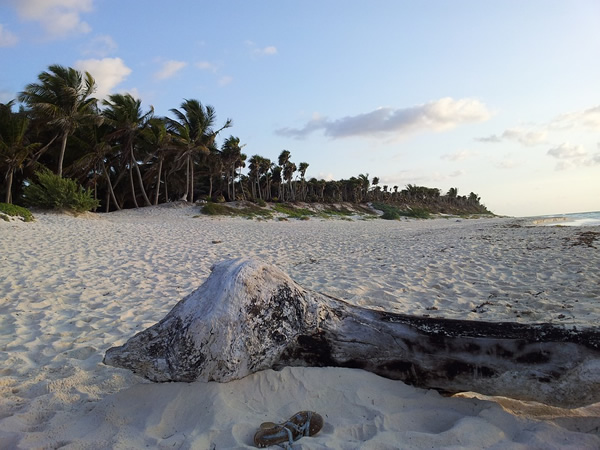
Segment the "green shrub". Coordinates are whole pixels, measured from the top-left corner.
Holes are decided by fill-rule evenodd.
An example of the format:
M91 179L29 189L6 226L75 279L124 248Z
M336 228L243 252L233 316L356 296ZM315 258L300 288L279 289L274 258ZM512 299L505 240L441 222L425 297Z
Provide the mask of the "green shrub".
M266 207L266 202L262 199L258 199L256 203L257 203L258 206L262 207Z
M32 213L27 209L23 207L11 204L4 203L0 203L0 215L4 220L9 221L8 216L13 216L19 217L25 222L30 222L34 220Z
M426 209L420 208L414 208L405 210L401 210L394 206L387 204L375 202L371 205L378 210L383 211L382 219L391 220L396 220L402 217L406 217L426 219L430 218L430 213Z
M239 208L235 208L225 205L225 204L209 202L202 207L202 213L215 216L217 215L234 216L245 217L249 219L254 218L267 219L272 217L272 213L268 210L266 210L251 204L246 204L246 206Z
M228 207L221 203L207 202L202 208L202 213L209 215L232 215L231 208Z
M32 182L24 189L24 197L27 205L48 209L68 209L77 212L91 211L99 206L99 201L94 199L90 190L86 190L72 179L63 178L46 169L35 173L38 183Z
M401 217L400 216L399 212L390 210L386 211L385 210L383 214L381 217L382 219L387 220L397 220Z

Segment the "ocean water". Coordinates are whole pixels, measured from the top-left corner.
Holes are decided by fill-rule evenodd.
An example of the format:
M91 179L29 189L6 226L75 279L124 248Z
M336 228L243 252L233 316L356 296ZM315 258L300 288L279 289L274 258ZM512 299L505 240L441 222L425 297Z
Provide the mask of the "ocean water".
M540 225L549 226L554 226L558 225L563 226L575 226L579 227L592 226L600 226L600 211L596 211L594 212L577 213L567 214L563 214L539 217L540 221L539 220Z

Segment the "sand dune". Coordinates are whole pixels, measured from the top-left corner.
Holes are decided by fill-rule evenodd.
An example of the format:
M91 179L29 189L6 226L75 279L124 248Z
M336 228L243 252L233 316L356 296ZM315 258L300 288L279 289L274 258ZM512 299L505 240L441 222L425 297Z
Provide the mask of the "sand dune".
M325 416L326 426L316 437L300 439L296 448L566 448L600 448L599 405L569 411L506 399L442 398L437 392L421 390L354 369L289 368L280 372L266 371L232 383L153 384L126 371L102 365L103 352L159 320L182 298L206 280L213 263L240 256L256 256L281 268L302 285L358 304L412 314L486 320L569 323L581 326L599 323L600 250L578 242L578 228L534 227L512 219L461 220L449 219L400 222L377 220L250 221L245 219L197 217L197 208L178 204L83 217L38 213L34 223L0 222L0 448L244 448L251 445L253 432L262 421L282 421L300 409L313 409Z

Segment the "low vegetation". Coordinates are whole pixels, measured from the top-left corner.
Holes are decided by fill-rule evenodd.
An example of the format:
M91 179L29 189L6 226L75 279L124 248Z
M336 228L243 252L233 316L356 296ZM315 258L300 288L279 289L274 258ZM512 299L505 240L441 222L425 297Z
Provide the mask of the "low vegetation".
M372 207L383 212L382 219L389 220L396 220L402 217L406 217L423 219L427 219L431 217L431 215L429 211L423 208L414 207L416 208L405 207L407 209L401 209L400 207L390 204L388 204L377 202L372 203Z
M23 207L11 204L3 203L0 202L0 218L6 221L10 221L10 217L15 217L25 222L30 222L34 220L33 214L27 209Z
M36 173L37 182L31 182L25 189L24 194L24 198L27 205L37 207L44 209L62 209L71 210L75 212L82 212L89 211L98 207L100 203L92 197L91 191L83 188L75 181L67 178L63 178L54 174L48 170L43 170Z

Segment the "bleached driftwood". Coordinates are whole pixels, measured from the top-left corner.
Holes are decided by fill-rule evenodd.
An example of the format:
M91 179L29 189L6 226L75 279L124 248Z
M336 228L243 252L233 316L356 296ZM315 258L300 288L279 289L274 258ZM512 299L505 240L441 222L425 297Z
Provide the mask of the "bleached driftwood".
M301 287L276 268L253 259L237 259L217 264L204 284L177 304L160 322L129 339L123 346L110 348L103 359L106 364L129 369L153 381L193 381L197 380L225 382L241 378L260 370L290 366L338 366L364 369L389 378L402 380L412 385L451 392L474 391L489 395L499 395L568 407L600 401L600 331L596 328L581 330L571 327L543 324L494 323L418 317L366 309Z

